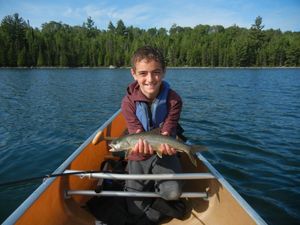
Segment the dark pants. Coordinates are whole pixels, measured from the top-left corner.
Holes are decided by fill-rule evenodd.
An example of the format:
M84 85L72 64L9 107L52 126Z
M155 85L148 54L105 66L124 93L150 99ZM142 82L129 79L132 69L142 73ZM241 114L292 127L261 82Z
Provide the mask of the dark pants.
M179 159L176 155L174 156L164 156L160 158L156 155L152 155L149 159L141 161L128 161L128 170L129 174L170 174L181 173L182 171L181 165ZM182 191L183 181L175 180L158 181L142 180L126 180L126 191L148 192L154 191L160 194L163 199L168 200L177 200L180 196ZM156 199L150 198L132 198L128 197L127 200L128 209L130 213L137 216L141 216L144 214L152 221L156 222L162 217L161 213L151 207L152 202Z

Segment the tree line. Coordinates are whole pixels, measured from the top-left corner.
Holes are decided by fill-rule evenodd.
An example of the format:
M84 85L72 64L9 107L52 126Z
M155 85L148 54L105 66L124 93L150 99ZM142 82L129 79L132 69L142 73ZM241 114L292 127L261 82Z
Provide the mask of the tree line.
M271 29L264 30L261 16L257 17L249 29L240 27L236 25L226 28L220 25L198 25L193 28L174 25L168 30L164 28L151 28L146 30L131 26L126 26L121 19L115 25L110 21L106 30L97 29L94 22L90 16L81 26L72 26L59 22L51 21L42 25L40 29L31 27L29 21L25 21L18 13L6 16L2 19L0 29L0 67L97 67L114 65L119 67L130 66L130 58L134 51L142 45L150 45L158 47L166 57L168 66L228 67L283 67L300 66L300 32L283 31Z

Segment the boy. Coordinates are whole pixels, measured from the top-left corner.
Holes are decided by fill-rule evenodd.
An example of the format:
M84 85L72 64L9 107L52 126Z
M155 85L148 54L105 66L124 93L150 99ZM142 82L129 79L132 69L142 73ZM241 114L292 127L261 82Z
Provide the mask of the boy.
M145 46L138 49L133 55L131 73L135 81L128 86L126 95L123 99L121 109L126 120L129 133L137 133L150 130L156 128L160 128L161 135L167 135L175 137L182 106L182 102L180 97L176 92L172 90L167 82L163 81L165 74L165 62L163 56L159 50L149 46ZM154 153L151 146L144 140L140 139L128 157L128 172L132 174L148 174L179 173L182 171L179 159L176 154L176 150L166 144L162 143L161 148L164 155L161 159ZM129 180L125 182L127 191L155 191L160 194L163 199L168 200L176 200L181 196L182 181L159 181ZM162 216L161 212L154 207L156 199L146 198L142 199L138 198L128 198L127 201L129 212L134 215L142 217L146 216L151 222L158 222Z

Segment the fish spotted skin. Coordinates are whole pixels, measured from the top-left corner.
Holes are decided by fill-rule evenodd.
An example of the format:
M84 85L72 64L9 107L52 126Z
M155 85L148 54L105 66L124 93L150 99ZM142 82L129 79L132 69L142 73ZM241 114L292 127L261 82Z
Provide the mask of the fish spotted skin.
M193 145L188 145L175 139L175 138L154 133L150 131L151 132L144 132L135 134L131 134L123 136L119 138L113 139L109 145L111 147L110 151L115 152L126 151L126 155L130 154L132 150L136 144L141 139L145 140L150 144L152 148L156 153L159 157L162 157L162 153L160 149L161 144L167 144L172 148L179 152L183 152L187 154L194 165L197 166L196 159L193 155L197 152L201 152L207 149L203 146Z

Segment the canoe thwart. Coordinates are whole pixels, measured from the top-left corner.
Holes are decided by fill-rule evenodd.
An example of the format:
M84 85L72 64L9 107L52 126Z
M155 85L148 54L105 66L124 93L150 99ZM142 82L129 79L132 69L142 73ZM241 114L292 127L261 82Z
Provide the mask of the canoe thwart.
M66 190L65 193L65 197L68 197L72 195L77 195L96 196L107 196L126 197L135 197L158 198L162 197L157 193L153 192L136 192L116 191L102 191L98 193L92 190ZM181 198L202 198L207 199L208 197L208 193L204 192L183 192L180 197Z
M74 170L67 170L63 173L77 173L73 175L78 176L81 178L87 177L88 178L94 178L98 179L100 178L116 180L187 180L206 179L215 179L214 175L210 173L188 173L168 174L127 174L107 173L87 173L84 171L82 171L82 174L76 172L81 172L80 171Z
M104 140L107 141L112 141L118 138L119 137L104 136L102 131L99 131L95 136L92 141L93 144L96 145L100 142Z

